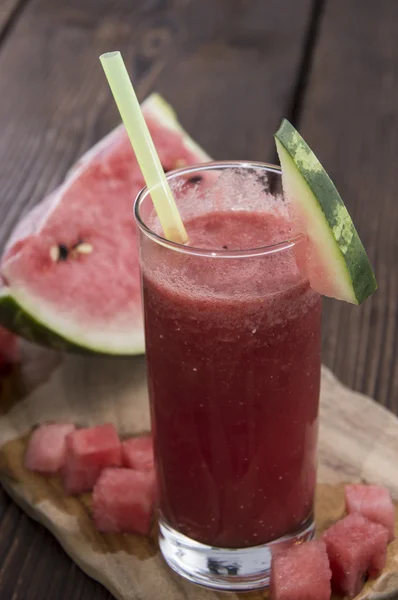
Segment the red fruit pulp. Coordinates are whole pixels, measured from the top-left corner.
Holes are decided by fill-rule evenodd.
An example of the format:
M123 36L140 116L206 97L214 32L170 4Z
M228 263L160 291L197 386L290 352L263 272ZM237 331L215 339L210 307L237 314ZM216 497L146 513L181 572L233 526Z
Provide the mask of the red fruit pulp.
M345 496L347 512L352 513L358 512L371 521L383 525L389 532L389 541L394 540L395 514L395 509L390 492L385 487L377 485L352 484L345 486Z
M270 600L330 600L331 592L331 571L324 541L312 541L281 550L272 556L272 561L270 587Z
M61 472L64 488L67 495L73 495L91 491L101 472L106 467L117 467L121 465L121 444L115 427L110 423L89 428L83 428L72 432L66 438L66 445L65 462Z
M134 533L149 534L155 493L154 476L153 471L146 472L123 468L106 468L102 472L94 487L93 496L93 513L96 526L99 531L113 533Z
M347 595L350 599L358 594L362 588L367 575L377 577L385 566L386 558L386 552L389 534L387 529L382 525L370 521L359 513L352 513L334 524L326 530L323 536L326 546L332 572L332 586L337 592Z
M66 438L71 432L75 431L75 425L68 423L49 423L41 425L33 431L27 446L24 463L27 469L49 475L58 473L63 466L65 461L66 447Z
M122 443L122 463L124 467L141 471L150 471L154 469L153 439L151 435L144 435L126 440Z
M177 252L149 240L142 240L143 287L148 370L161 517L171 526L183 534L206 544L235 548L261 544L298 529L312 513L314 491L320 374L321 298L299 274L292 249L264 256L219 259ZM286 239L290 234L289 222L279 214L225 211L199 216L185 222L191 246L216 249L255 248Z

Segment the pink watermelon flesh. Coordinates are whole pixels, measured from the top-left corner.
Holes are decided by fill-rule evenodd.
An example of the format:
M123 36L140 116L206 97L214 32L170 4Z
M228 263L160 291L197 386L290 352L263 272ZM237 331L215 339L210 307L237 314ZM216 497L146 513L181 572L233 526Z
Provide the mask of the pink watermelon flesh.
M122 442L122 463L126 468L135 469L141 471L149 471L154 469L154 461L153 440L151 434L130 439Z
M389 541L394 540L395 512L395 508L390 493L385 487L377 485L369 485L354 484L345 486L345 494L346 508L348 513L358 512L371 521L383 525L389 532Z
M32 471L36 471L45 475L54 475L58 473L63 466L65 461L66 445L66 436L75 430L75 425L68 423L52 423L40 425L33 431L28 443L24 463L26 468Z
M93 351L114 354L138 354L144 352L137 241L137 232L133 216L133 202L144 182L124 127L119 126L81 159L63 185L31 212L17 228L9 243L1 264L1 274L7 290L23 309L40 324L74 344ZM189 164L201 162L207 158L204 152L193 144L184 133L159 116L159 107L151 96L143 106L144 114L165 171ZM75 250L85 243L91 251L85 253ZM60 253L56 261L50 255L58 249ZM28 336L28 332L21 330L20 334Z
M378 576L384 567L386 560L386 552L389 534L387 529L381 525L370 521L358 513L352 513L334 524L324 533L323 538L325 542L332 572L332 585L335 590L352 598L360 592L368 575L372 577Z
M121 465L121 444L118 435L114 426L110 424L80 429L69 434L66 438L66 448L65 463L61 472L64 488L67 495L73 495L91 491L102 470L106 467L116 467Z
M279 551L272 557L270 588L270 600L330 600L331 590L331 572L324 542L320 541L313 541Z
M104 469L95 485L93 493L93 514L96 527L100 532L119 533L136 533L145 534L149 533L155 496L155 484L154 471L139 471L123 468L117 469Z

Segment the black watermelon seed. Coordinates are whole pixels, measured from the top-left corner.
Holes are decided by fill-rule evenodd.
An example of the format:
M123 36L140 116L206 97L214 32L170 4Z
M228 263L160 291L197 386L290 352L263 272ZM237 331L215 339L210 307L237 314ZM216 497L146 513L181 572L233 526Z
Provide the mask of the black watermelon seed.
M59 251L59 259L60 261L64 261L67 260L69 252L69 251L68 247L62 244L60 244L58 245Z
M228 246L227 245L223 245L222 248L226 250L228 249Z
M203 177L199 175L195 176L193 176L188 179L188 183L192 184L196 184L201 182L203 179Z

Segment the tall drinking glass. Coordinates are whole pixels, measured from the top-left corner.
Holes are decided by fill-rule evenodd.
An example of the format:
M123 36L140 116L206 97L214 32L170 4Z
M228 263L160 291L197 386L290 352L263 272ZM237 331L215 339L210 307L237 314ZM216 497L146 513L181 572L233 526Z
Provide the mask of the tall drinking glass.
M311 539L314 529L313 515L320 377L321 299L298 272L297 259L302 249L305 236L293 234L281 188L280 169L268 164L240 162L232 163L210 163L167 174L190 240L185 246L164 239L147 189L141 190L135 205L135 216L139 227L148 378L157 475L160 547L166 562L177 572L196 583L225 590L246 590L268 585L272 548Z

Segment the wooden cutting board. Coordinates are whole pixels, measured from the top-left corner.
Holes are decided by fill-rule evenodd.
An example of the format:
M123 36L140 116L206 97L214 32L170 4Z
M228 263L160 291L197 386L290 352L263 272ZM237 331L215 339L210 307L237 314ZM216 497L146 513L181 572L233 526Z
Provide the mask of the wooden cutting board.
M0 419L0 480L10 495L30 516L43 524L54 534L70 557L89 575L103 584L119 600L215 600L226 595L198 587L174 575L162 561L157 547L155 526L150 537L126 535L103 535L96 532L90 517L90 495L74 498L65 498L58 478L46 479L24 470L23 457L30 429L38 423L48 421L74 421L80 426L113 421L122 437L146 430L150 428L143 357L132 359L68 356L39 348L24 342L20 348L21 362L1 384ZM323 367L322 378L318 487L316 509L317 529L321 531L344 513L342 482L361 481L386 485L398 501L398 419L371 399L347 389L336 380L329 370ZM369 582L360 598L379 600L398 597L398 541L390 545L388 563L385 572L378 582ZM252 600L268 597L266 592L252 592L241 597ZM238 594L228 594L228 599L239 598Z

